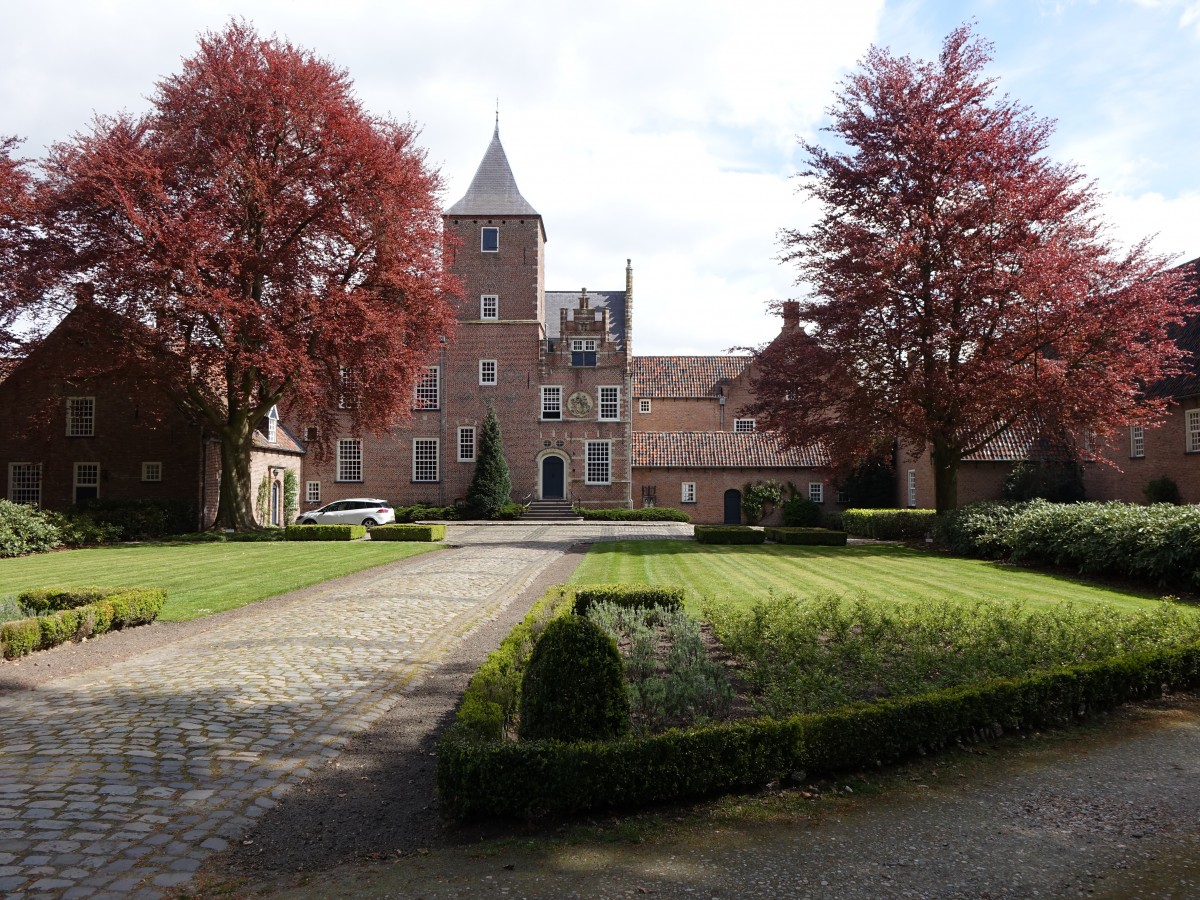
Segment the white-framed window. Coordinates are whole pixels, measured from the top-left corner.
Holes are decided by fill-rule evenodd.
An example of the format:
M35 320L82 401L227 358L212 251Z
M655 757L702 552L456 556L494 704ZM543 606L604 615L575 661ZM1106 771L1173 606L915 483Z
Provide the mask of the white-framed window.
M361 482L363 478L362 439L339 439L337 443L336 462L336 482Z
M439 482L439 440L435 438L413 438L413 468L412 481L417 482Z
M94 436L95 430L95 397L67 397L67 412L66 435L71 437Z
M1187 452L1200 452L1200 409L1187 410L1186 419L1186 446Z
M616 386L598 387L598 419L604 421L616 421L620 419L620 388Z
M742 418L734 420L734 433L754 433L756 430L756 420L753 418Z
M907 491L908 495L907 502L908 507L915 508L917 504L917 474L915 469L909 469L907 472Z
M421 410L437 410L440 405L440 366L425 366L418 375L415 389L414 408Z
M809 499L813 502L819 504L824 502L823 482L809 482Z
M320 503L321 499L321 481L307 481L305 488L305 502L310 503Z
M649 414L652 410L652 401L648 398L641 398L639 401L639 414Z
M75 462L74 466L73 489L73 502L77 504L98 497L100 474L100 464L96 462Z
M497 383L497 361L494 359L481 359L479 362L479 384L482 386L495 386Z
M481 251L487 253L499 251L499 228L492 226L486 226L481 228Z
M349 367L339 367L338 409L353 409L357 404L357 380L354 370Z
M141 463L141 482L161 482L163 473L161 461L146 461Z
M598 485L611 483L611 441L585 441L585 483Z
M40 505L41 500L42 464L29 462L15 462L9 464L9 480L8 499L14 503Z
M594 367L597 363L596 350L598 342L594 339L571 339L571 365L575 367Z
M1144 426L1130 426L1130 458L1143 458L1145 455Z
M277 433L279 417L277 407L273 406L267 416L267 427L266 438L269 443L277 443Z
M482 294L480 300L480 318L486 320L494 320L498 319L498 295L494 294Z
M457 460L460 462L470 462L475 460L476 456L476 430L474 426L462 426L458 428L457 437L457 449L458 447Z
M562 386L547 386L543 385L541 389L541 419L546 420L562 420Z
M681 482L681 503L696 503L696 482Z

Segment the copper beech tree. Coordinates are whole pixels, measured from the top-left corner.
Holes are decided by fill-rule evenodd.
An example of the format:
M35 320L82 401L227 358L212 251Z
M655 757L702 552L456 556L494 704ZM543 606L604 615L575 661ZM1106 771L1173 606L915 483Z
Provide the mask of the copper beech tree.
M783 260L793 262L812 295L798 304L800 324L757 353L756 416L793 446L820 442L837 466L848 467L892 446L931 450L938 511L957 506L957 472L963 459L1009 431L1087 455L1085 435L1108 436L1123 424L1152 421L1163 409L1139 390L1171 371L1179 355L1168 331L1189 310L1180 282L1143 243L1122 251L1105 236L1096 190L1073 166L1055 163L1043 155L1053 126L1005 96L983 74L991 49L965 25L947 36L937 62L915 61L875 46L842 86L830 111L834 147L803 141L808 160L800 189L819 202L818 220L811 229L782 231Z
M18 265L19 256L32 237L29 205L31 178L22 163L12 155L18 144L17 139L0 137L0 356L6 356L18 341L12 329L21 306L18 299L17 276L21 269Z
M408 416L417 371L453 324L448 298L456 286L442 266L438 175L427 165L413 126L372 117L358 104L345 71L278 38L263 39L245 22L232 22L221 32L202 35L197 53L157 86L146 115L99 118L88 132L53 148L42 165L36 199L43 238L31 262L56 278L40 295L65 308L80 299L121 315L130 358L219 442L222 474L216 526L254 528L249 463L254 431L277 403L325 436L338 415L349 417L351 430L381 430Z

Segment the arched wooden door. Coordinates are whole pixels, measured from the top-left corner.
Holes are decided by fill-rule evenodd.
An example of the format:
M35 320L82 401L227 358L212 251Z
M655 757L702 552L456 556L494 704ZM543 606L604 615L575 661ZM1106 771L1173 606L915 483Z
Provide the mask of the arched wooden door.
M736 489L730 489L724 492L724 516L723 523L729 525L740 525L742 516L741 505L741 492Z
M548 455L542 460L541 499L546 500L560 500L565 499L565 468L563 459L555 455Z

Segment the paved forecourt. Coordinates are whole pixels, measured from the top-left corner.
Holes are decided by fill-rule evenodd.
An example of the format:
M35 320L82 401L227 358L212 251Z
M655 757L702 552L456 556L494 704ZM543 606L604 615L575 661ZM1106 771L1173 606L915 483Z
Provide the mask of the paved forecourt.
M134 658L51 682L36 690L0 697L0 897L156 897L180 892L207 856L237 839L298 780L338 755L350 736L369 727L432 668L444 660L467 632L497 613L572 543L601 540L688 537L690 525L577 525L522 523L503 526L450 526L447 541L459 547L351 576L326 589L309 589L297 601L239 619Z

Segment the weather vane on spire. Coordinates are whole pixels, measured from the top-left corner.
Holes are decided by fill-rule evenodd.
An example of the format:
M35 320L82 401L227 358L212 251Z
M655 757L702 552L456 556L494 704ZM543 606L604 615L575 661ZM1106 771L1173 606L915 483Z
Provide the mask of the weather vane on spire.
M498 131L499 115L499 99L497 95L496 102L495 121L495 125Z

